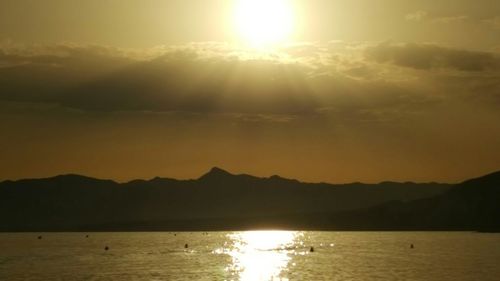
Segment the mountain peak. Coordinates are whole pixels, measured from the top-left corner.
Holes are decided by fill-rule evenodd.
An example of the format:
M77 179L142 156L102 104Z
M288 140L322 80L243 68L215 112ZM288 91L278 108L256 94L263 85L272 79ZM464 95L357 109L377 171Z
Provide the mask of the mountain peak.
M229 176L233 176L232 174L218 167L213 167L210 171L205 174L198 179L209 179L225 177Z

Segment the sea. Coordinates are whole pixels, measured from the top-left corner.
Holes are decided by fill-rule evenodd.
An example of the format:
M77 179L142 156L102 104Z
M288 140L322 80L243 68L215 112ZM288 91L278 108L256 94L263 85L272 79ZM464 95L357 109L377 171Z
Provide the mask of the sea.
M332 232L310 231L245 231L241 232L171 232L93 233L0 233L0 281L33 280L107 280L112 281L141 280L362 280L412 280L461 281L500 280L500 234L465 232Z

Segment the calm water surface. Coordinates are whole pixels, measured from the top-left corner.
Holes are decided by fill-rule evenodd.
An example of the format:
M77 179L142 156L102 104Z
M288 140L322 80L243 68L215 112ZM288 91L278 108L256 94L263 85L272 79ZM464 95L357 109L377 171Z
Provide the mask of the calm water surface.
M438 280L442 281L477 280L500 280L500 234L429 232L313 232L257 231L250 232L168 233L35 233L22 234L12 233L0 234L0 280L197 280ZM414 244L415 248L410 250L410 244ZM42 239L37 239L38 235L43 235ZM110 246L106 252L104 246ZM188 248L183 248L187 242ZM314 252L309 251L314 246Z

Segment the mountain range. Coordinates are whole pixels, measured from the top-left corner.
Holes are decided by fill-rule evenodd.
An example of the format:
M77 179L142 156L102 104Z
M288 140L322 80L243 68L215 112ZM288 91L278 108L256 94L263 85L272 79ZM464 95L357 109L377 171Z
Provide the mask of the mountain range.
M103 180L77 175L64 175L42 179L29 179L0 182L0 231L6 232L21 231L154 231L263 229L370 230L465 230L496 231L500 229L500 208L498 204L500 197L500 172L456 184L383 182L378 184L351 183L347 184L308 183L276 176L262 178L244 174L235 175L219 168L214 168L198 179L182 180L158 178L120 183L110 180Z

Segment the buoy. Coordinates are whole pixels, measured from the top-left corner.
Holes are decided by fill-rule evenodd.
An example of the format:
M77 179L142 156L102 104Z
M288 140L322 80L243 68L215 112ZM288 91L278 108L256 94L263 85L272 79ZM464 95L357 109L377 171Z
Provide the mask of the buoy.
M41 238L42 240L42 236L38 236L39 241Z
M414 244L411 244L410 247L412 249L414 249Z
M109 247L107 246L105 246L104 250L107 251L109 250Z
M89 238L89 235L86 235L86 238Z
M184 247L186 249L189 247L188 244L185 244Z
M310 252L314 252L315 251L314 247L310 247Z

